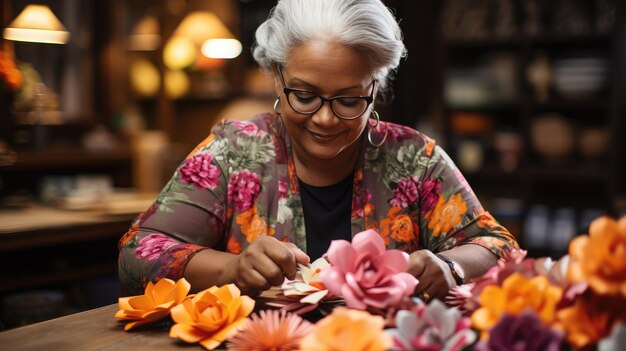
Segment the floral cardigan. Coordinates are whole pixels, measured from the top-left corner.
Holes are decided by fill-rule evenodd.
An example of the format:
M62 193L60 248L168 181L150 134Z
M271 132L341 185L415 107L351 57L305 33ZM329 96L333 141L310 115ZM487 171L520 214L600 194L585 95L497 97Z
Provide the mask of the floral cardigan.
M139 294L148 282L167 277L175 280L182 277L187 263L194 254L208 247L238 254L260 235L270 235L281 241L292 242L306 252L305 224L289 136L280 117L274 114L263 114L249 121L225 121L214 127L211 134L189 154L149 209L137 217L130 229L120 240L119 271L121 282L126 292ZM352 235L369 228L379 231L388 249L396 248L409 253L419 249L428 249L434 252L444 251L459 245L471 243L483 246L499 256L517 246L515 238L484 209L462 175L445 152L426 136L410 128L381 121L372 134L375 142L386 139L382 146L374 147L363 137L360 142L360 155L354 175L351 220Z

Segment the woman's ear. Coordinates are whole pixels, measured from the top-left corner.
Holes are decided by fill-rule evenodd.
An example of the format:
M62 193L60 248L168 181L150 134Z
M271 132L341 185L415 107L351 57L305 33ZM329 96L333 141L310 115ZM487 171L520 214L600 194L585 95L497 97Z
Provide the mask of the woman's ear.
M279 75L277 63L273 63L272 66L272 73L274 84L275 92L277 97L279 97L280 96L282 91L283 91L282 86Z

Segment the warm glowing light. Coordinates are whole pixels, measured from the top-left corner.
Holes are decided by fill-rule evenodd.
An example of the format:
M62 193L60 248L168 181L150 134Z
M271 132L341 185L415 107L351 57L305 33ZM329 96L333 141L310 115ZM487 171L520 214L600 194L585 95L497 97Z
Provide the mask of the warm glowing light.
M48 6L40 5L28 5L4 30L4 38L8 40L30 42L57 44L65 44L69 38L69 33L63 25L53 13Z
M184 96L189 92L190 88L190 82L188 76L183 71L177 70L179 71L167 71L165 75L165 89L168 96L173 99L177 99Z
M218 58L229 59L237 57L241 53L242 49L242 45L238 40L234 39L209 39L202 44L201 51L204 56L211 58Z
M197 50L192 40L186 37L176 36L169 40L164 49L164 63L169 69L176 70L184 69L192 64L195 60L197 54Z
M138 59L131 64L130 71L130 81L133 91L140 96L147 98L157 96L160 86L160 76L157 67L149 61L144 59Z

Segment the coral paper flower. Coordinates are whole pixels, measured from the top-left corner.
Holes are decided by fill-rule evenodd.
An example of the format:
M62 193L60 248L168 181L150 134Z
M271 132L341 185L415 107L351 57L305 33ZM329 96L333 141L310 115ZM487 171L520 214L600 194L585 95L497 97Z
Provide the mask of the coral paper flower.
M237 332L253 309L255 304L254 300L247 296L241 296L240 291L233 283L219 287L214 286L186 299L180 304L174 307L171 312L173 320L177 323L171 327L169 335L173 338L178 338L188 343L194 343L198 342L207 349L212 350L219 346L223 341Z
M365 311L354 310L342 307L336 307L332 313L318 322L315 326L312 332L307 335L302 341L300 346L302 351L370 351L385 350L391 347L391 338L383 332L384 320L382 317L372 315Z
M543 276L539 276L529 279L517 272L507 278L503 283L501 287L493 285L485 287L480 295L479 300L481 307L473 313L471 317L474 327L485 332L496 324L505 312L514 315L518 315L527 310L534 311L545 324L550 325L555 321L556 315L556 307L562 296L562 288L550 284L547 277ZM486 332L483 336L487 336Z
M546 326L542 323L533 312L528 311L518 316L513 316L509 314L505 314L500 320L496 326L489 331L489 340L480 342L476 347L476 351L506 351L513 350L536 351L558 351L562 349L561 344L563 340L563 334L556 330Z
M364 310L369 306L379 309L391 307L401 302L403 298L412 295L418 282L416 278L407 272L409 257L407 253L396 250L386 251L384 241L376 231L370 229L359 233L354 236L351 243L344 240L333 240L327 253L327 257L331 267L321 272L321 280L331 293L344 297L347 307Z
M593 221L589 229L589 236L583 236L576 238L570 243L569 252L571 258L568 274L569 279L574 282L587 282L593 291L603 295L614 294L620 294L626 298L626 215L617 221L608 217L602 217Z
M394 349L405 350L435 350L458 351L472 344L476 339L476 334L470 327L471 323L469 319L462 316L461 312L455 308L447 308L443 303L438 300L433 300L429 305L425 305L416 312L403 310L398 312L396 316L396 322L397 328L385 330L393 339L394 345Z
M154 285L151 281L147 286L143 295L119 298L119 304L120 310L116 313L115 318L132 321L124 326L124 330L128 331L133 328L146 324L155 322L169 315L172 308L180 303L187 295L190 289L190 285L183 277L175 283L171 279L163 278Z
M240 351L285 351L298 350L301 340L312 331L312 324L298 316L284 311L266 310L252 316L237 334L230 339L227 345L227 350Z

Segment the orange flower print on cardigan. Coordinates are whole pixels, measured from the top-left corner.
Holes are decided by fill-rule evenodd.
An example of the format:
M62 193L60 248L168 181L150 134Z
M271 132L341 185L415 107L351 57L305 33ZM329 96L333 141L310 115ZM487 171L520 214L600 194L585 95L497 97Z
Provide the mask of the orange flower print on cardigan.
M387 217L380 222L380 233L384 240L386 245L390 244L389 236L398 242L409 242L415 239L415 228L409 216L405 214L399 214L402 208L393 206L388 210Z
M273 236L275 233L274 229L268 226L265 218L260 217L257 213L257 206L253 205L250 209L237 215L236 219L236 223L241 226L241 231L246 237L248 243L253 242L258 236L263 235L269 235Z
M446 202L444 195L440 194L438 201L434 209L425 216L429 221L428 224L428 228L432 230L432 235L437 237L442 233L449 233L456 225L460 224L462 219L461 216L467 212L467 206L460 193L458 193L450 197Z

